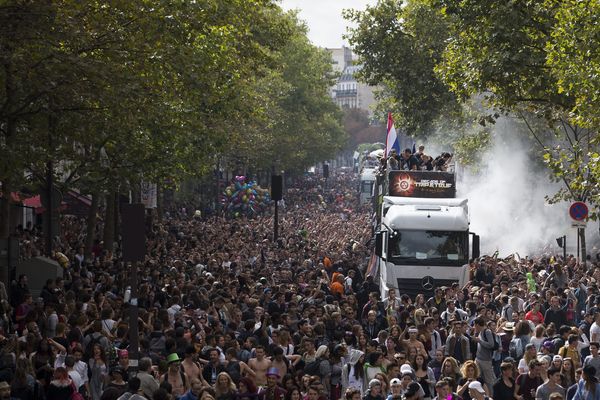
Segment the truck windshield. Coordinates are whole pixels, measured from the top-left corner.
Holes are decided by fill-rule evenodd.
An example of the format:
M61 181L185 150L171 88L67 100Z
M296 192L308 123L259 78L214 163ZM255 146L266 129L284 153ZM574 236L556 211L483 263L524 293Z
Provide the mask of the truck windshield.
M468 232L450 231L429 231L407 230L395 230L389 239L388 248L389 258L393 263L401 265L437 265L460 266L468 263Z
M366 193L364 194L372 195L372 193L374 181L361 181L361 193Z

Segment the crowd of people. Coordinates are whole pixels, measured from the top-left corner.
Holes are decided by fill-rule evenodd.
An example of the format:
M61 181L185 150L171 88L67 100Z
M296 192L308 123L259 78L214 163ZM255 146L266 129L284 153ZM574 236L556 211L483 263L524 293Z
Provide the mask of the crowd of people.
M386 166L388 171L395 170L409 170L432 171L448 171L451 165L453 155L447 152L443 152L435 158L425 153L425 145L421 145L416 149L405 148L399 155L395 149L391 149L390 153L386 161Z
M119 249L109 253L99 241L89 256L83 251L85 221L65 217L57 251L66 259L64 277L48 280L39 298L32 298L27 275L19 276L7 292L0 289L0 399L58 399L309 400L513 400L600 400L600 355L600 293L597 286L600 269L595 263L552 257L527 258L487 256L470 262L471 280L464 286L438 287L413 299L392 289L381 299L376 277L364 274L371 253L370 210L359 205L354 176L331 174L326 185L318 177L305 177L287 190L280 216L279 241L272 241L273 216L265 214L252 219L198 218L176 209L155 222L147 237L147 257L138 269L139 285L137 289L138 321L130 320L129 267L122 262ZM18 231L28 256L35 256L42 247L37 230ZM139 362L130 362L129 328L133 322L139 329Z

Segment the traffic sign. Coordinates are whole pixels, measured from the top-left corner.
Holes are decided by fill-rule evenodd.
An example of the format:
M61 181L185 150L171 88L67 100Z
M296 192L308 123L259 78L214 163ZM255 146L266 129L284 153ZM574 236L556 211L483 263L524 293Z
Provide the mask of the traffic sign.
M589 212L588 208L586 204L582 202L575 202L573 203L572 203L569 209L569 214L573 220L578 221L584 221L588 216L588 212Z
M576 228L586 228L587 226L587 222L585 221L577 221L573 220L572 222L571 220L571 227Z

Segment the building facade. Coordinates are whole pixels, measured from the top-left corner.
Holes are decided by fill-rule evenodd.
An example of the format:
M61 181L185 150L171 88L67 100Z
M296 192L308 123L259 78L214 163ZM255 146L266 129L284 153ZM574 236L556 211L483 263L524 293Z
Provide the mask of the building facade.
M335 86L331 88L330 94L336 104L342 108L348 108L353 109L357 108L366 110L372 115L371 105L375 104L374 92L374 88L357 81L356 74L363 67L360 65L355 65L355 58L350 48L346 47L340 48L326 49L331 53L334 71L340 74Z

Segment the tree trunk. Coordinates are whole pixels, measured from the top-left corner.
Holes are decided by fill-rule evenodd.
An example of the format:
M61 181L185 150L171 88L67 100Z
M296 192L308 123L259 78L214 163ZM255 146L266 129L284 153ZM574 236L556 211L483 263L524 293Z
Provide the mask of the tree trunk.
M108 251L112 253L115 239L115 193L112 189L106 196L106 208L105 212L104 225L103 240L104 244L103 248Z
M2 183L2 198L0 201L0 238L4 239L8 238L10 234L11 200L11 189L10 184L6 178Z
M161 184L157 182L157 198L156 219L159 224L162 220L164 208L164 204L163 193L164 191Z
M580 228L579 227L578 232L580 238L581 248L581 262L586 262L587 258L586 243L585 228Z
M86 259L90 259L92 254L92 250L95 239L95 230L97 222L97 214L99 202L99 195L97 192L93 192L91 196L91 203L87 220L86 236L84 253Z

